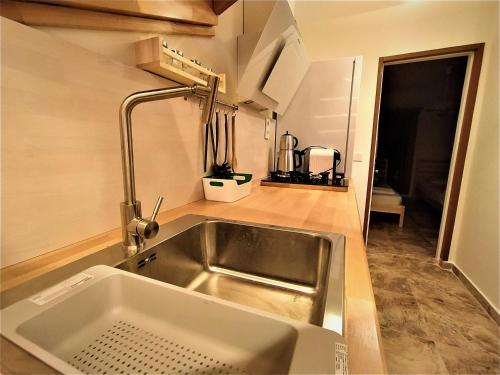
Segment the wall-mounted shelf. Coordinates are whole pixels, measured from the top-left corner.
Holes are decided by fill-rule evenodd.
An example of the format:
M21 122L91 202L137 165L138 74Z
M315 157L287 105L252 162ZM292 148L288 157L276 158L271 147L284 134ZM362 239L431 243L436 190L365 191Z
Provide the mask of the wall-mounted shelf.
M187 85L198 84L207 86L207 77L211 75L220 77L219 92L226 93L226 78L225 74L217 74L201 66L163 46L160 37L155 37L136 42L136 62L138 67L145 70L159 75L179 83Z

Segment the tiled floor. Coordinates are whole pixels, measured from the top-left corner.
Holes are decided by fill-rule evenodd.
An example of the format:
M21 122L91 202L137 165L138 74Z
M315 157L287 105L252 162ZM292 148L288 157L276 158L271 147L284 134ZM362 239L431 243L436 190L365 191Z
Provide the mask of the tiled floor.
M471 374L500 373L500 328L454 274L441 268L435 264L434 259L440 216L422 203L408 207L403 229L398 229L396 215L374 214L371 220L367 253L375 296L388 369L391 374Z

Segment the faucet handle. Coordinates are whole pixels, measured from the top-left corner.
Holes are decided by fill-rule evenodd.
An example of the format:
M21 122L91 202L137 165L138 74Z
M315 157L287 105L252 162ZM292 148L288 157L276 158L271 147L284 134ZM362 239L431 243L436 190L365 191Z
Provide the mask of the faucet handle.
M159 196L156 203L152 214L150 219L151 221L155 221L156 218L162 203L165 197Z
M134 230L137 234L143 238L150 239L155 237L159 230L159 226L155 219L158 213L163 200L163 197L160 196L157 201L150 219L145 219L139 218L134 221L133 226Z

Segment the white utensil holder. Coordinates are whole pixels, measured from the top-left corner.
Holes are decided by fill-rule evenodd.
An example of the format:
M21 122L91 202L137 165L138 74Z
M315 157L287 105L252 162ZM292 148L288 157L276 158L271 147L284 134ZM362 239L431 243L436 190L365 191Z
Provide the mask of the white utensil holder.
M231 179L227 179L215 178L211 176L205 177L202 179L203 183L205 198L206 200L228 202L234 202L250 194L251 190L251 186L252 174L238 173L233 173Z

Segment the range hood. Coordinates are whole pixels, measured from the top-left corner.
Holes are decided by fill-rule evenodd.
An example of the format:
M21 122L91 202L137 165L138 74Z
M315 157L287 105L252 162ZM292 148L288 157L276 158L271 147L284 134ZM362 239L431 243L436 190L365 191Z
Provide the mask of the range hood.
M249 17L245 12L245 18L258 18L264 24L261 31L250 31L238 37L238 93L240 103L250 105L259 110L270 110L280 114L284 113L306 73L310 64L305 48L290 7L288 1L275 1L268 14L253 14Z

